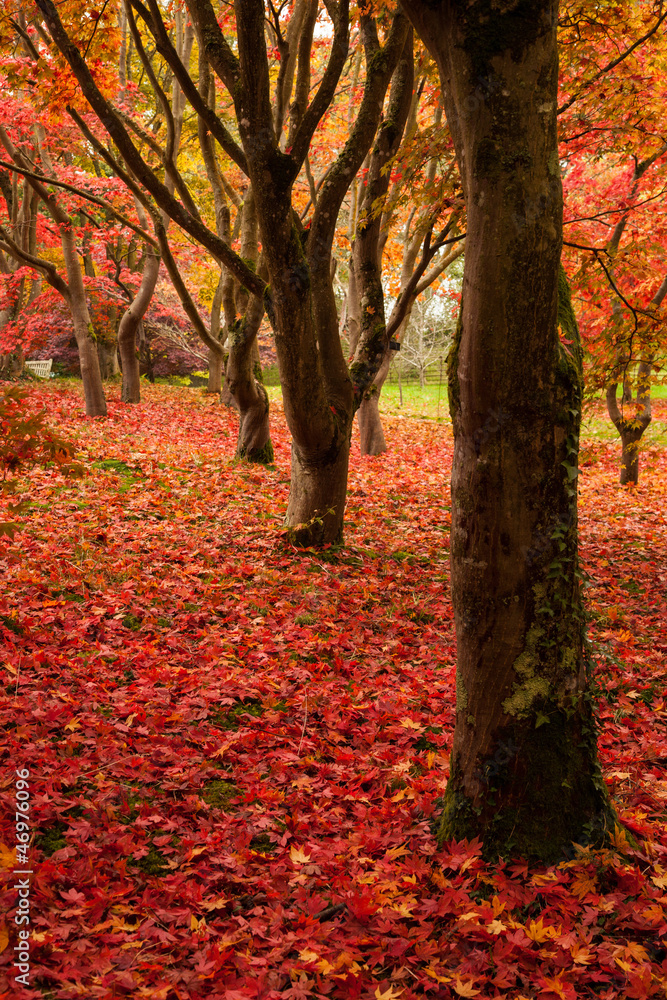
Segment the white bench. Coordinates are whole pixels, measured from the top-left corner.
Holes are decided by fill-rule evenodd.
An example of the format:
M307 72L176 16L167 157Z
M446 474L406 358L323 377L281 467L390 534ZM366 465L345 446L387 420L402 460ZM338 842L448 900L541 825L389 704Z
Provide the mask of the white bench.
M53 363L52 359L42 360L25 361L25 367L27 368L36 376L42 378L49 378L51 374L52 363Z

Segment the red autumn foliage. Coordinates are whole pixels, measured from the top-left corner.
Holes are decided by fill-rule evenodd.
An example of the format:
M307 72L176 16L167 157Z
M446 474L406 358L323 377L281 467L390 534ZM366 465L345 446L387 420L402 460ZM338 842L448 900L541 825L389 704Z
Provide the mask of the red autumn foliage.
M667 970L666 592L665 453L648 449L643 483L632 491L617 486L615 442L585 441L580 481L582 546L599 703L601 765L620 817L636 841L619 829L614 849L573 851L572 859L547 869L516 863L484 864L479 842L437 846L431 825L447 778L455 699L454 636L448 585L450 426L388 417L394 450L378 459L362 460L353 447L345 549L299 555L287 546L281 527L288 490L289 446L278 405L271 407L276 469L235 465L236 418L220 406L185 390L146 388L144 403L129 410L112 397L108 422L83 420L71 389L52 385L31 389L31 399L80 450L88 475L73 483L51 470L33 469L23 483L32 508L14 542L3 541L0 627L4 676L0 720L5 732L2 843L14 844L14 770L29 768L31 796L31 988L10 987L13 939L0 955L0 987L19 1000L41 997L262 998L498 998L664 998ZM12 937L16 898L10 877L1 898Z

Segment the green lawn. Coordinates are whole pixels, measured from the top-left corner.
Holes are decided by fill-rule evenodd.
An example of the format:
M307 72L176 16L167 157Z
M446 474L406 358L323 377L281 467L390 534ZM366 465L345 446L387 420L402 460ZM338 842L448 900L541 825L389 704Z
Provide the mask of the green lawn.
M421 387L417 384L403 385L400 392L397 384L384 385L380 399L380 413L394 416L450 422L446 384ZM604 402L601 398L585 406L582 434L584 440L606 441L613 442L618 441L618 435L607 414ZM642 447L667 447L667 425L663 406L655 407L652 422L642 439ZM667 385L658 385L652 389L652 398L657 401L667 399ZM271 399L280 398L280 386L268 386L268 392Z

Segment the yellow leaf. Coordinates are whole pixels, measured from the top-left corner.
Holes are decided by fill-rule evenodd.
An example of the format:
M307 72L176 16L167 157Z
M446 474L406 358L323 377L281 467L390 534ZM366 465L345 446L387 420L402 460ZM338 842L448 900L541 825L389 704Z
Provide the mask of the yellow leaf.
M615 961L616 963L622 970L627 972L632 971L633 967L630 963L624 961L616 956Z
M198 920L194 913L191 917L191 931L203 931L206 926L206 918L204 917Z
M299 952L299 960L306 962L315 962L319 960L319 955L313 951L306 948Z
M392 848L387 849L385 853L385 858L389 860L394 860L409 853L407 848L405 844Z
M226 906L227 902L226 898L222 896L212 900L207 901L202 904L203 908L209 912L216 909L222 909Z
M571 955L575 964L587 965L594 961L595 956L587 946L582 947L577 943L575 943L570 950Z
M403 989L396 990L394 986L390 985L386 991L382 992L379 986L377 987L374 995L377 1000L395 1000L405 991Z
M625 852L629 850L630 846L625 830L617 824L611 837L611 842L616 849L621 852Z
M412 719L408 717L401 720L400 726L407 729L412 729L417 731L421 731L424 727L419 723Z
M16 853L15 849L10 849L4 844L0 842L0 868L6 870L13 869L16 865Z
M431 875L431 881L436 885L441 888L447 888L450 884L449 880L444 875L441 870L434 870Z
M461 979L457 978L454 983L453 988L458 995L466 997L472 997L478 995L481 991L473 986L471 982L464 983Z
M625 949L625 954L627 958L632 958L641 963L649 962L649 958L645 948L641 945L635 942L629 942Z
M652 877L651 881L659 888L663 889L667 889L667 875L662 877Z
M546 985L550 991L554 993L563 1000L567 1000L559 975L552 979L545 976L544 979Z
M6 925L2 924L0 927L0 952L4 951L7 947L9 943L9 937Z
M551 926L544 926L541 916L537 921L531 920L529 924L524 929L528 937L536 943L540 943L549 939L559 936L560 931Z
M500 920L494 919L487 926L487 930L491 933L495 935L502 933L506 929L506 925Z
M424 970L425 972L439 983L446 983L451 982L451 977L445 976L441 976L434 971L431 967Z
M434 763L436 759L436 752L431 750L427 754L427 767L430 771L433 767Z
M303 864L309 862L311 856L310 854L306 854L299 848L292 844L290 851L290 857L292 861L298 864Z
M72 731L80 727L80 723L78 719L74 718L64 726L65 731Z

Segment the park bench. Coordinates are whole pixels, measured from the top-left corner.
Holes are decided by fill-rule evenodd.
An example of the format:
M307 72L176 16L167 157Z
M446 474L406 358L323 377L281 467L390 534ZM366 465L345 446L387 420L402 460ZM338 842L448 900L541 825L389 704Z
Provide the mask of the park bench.
M44 360L25 361L25 367L28 368L35 376L42 378L49 378L51 374L52 363L52 359Z

